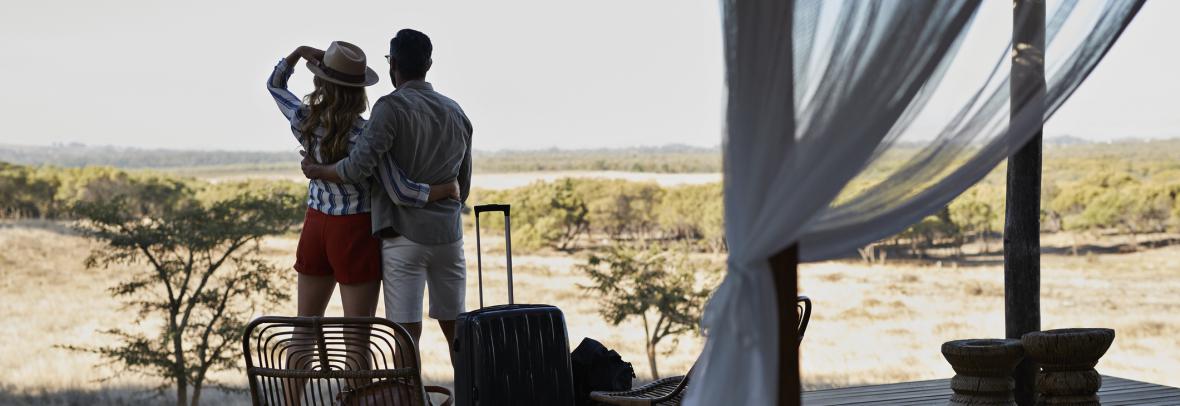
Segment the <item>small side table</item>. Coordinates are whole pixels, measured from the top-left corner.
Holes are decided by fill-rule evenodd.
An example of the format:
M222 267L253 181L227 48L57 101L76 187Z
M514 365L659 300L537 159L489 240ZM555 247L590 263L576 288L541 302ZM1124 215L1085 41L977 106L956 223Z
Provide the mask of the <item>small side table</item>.
M1037 377L1038 405L1061 405L1096 406L1100 405L1097 393L1102 384L1101 376L1094 368L1099 360L1109 348L1115 337L1115 331L1107 328L1075 328L1033 332L1023 335L1021 341L1029 357L1039 365L1041 369Z
M945 342L940 349L945 359L950 363L956 374L951 380L951 387L954 393L948 404L956 406L977 405L993 405L1012 406L1016 405L1013 393L1014 383L1011 374L1025 354L1019 339L968 339Z

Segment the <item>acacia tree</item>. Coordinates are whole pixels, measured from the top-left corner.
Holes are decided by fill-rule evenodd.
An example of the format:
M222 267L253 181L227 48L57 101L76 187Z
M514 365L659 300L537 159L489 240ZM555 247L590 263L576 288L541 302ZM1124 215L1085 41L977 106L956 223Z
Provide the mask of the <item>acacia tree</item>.
M589 231L590 223L586 203L574 188L574 181L570 179L563 179L553 182L535 182L515 193L490 193L487 201L503 201L514 205L514 216L519 229L512 232L517 238L518 247L527 250L534 250L547 246L560 250L571 250L579 237ZM492 217L487 220L489 228L496 228L502 225L502 218Z
M988 202L978 197L974 192L953 201L950 205L950 212L953 223L961 228L966 233L973 234L982 242L983 246L981 253L986 253L990 252L988 241L989 235L993 232L992 225L998 217L997 212Z
M551 209L550 219L555 223L543 225L541 227L552 227L556 230L560 230L555 241L556 248L560 250L567 250L572 249L574 243L580 235L586 233L590 225L587 218L588 210L582 198L575 193L573 181L567 178L557 182L552 187L548 205Z
M0 195L5 197L0 203L0 218L45 218L54 215L54 196L59 186L57 179L38 177L35 171L26 167L10 165L0 161Z
M699 240L706 249L715 253L722 253L727 249L724 234L724 222L723 195L721 182L697 185L685 185L667 189L657 207L657 218L662 228L673 238L685 240Z
M109 289L114 295L124 298L128 306L137 309L138 320L162 320L160 330L153 334L131 331L117 327L103 331L120 339L121 344L101 347L66 347L72 349L94 352L123 365L127 370L166 379L160 390L174 384L177 405L199 405L202 387L225 387L209 378L210 371L239 369L241 352L240 342L245 325L252 314L288 299L289 272L282 272L260 257L259 241L264 237L284 232L298 219L299 200L294 195L273 191L250 192L210 203L202 203L190 198L156 212L138 213L135 209L142 205L125 196L100 201L79 203L75 209L82 220L79 226L85 235L103 244L86 259L86 267L126 271L123 281Z
M1130 235L1132 248L1137 250L1139 246L1138 234L1161 232L1166 231L1168 222L1171 216L1171 210L1175 200L1167 188L1155 186L1140 186L1129 190L1123 193L1123 198L1130 201L1124 204L1129 208L1122 214L1122 221Z
M638 248L616 243L601 253L592 254L586 264L578 265L593 281L592 285L581 287L597 294L600 306L600 314L609 322L616 326L630 317L639 317L644 327L646 353L653 379L659 379L656 357L658 345L667 338L672 338L674 347L678 342L676 336L686 333L696 332L701 313L709 291L701 287L697 277L698 267L708 267L708 265L691 261L678 251L661 251L650 248Z
M603 233L613 240L653 238L658 228L658 208L666 191L654 182L638 182L622 180L583 180L577 182L574 191L584 199L589 210L588 220L595 230Z

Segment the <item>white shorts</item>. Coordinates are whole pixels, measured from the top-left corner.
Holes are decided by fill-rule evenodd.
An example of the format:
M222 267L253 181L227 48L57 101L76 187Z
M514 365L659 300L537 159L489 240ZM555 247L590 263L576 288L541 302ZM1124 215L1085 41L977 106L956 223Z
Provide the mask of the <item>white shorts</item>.
M465 309L466 267L462 240L447 244L431 245L420 244L401 236L382 240L383 286L386 318L396 323L413 323L422 321L423 311L424 286L429 286L430 296L429 317L438 320L455 320Z

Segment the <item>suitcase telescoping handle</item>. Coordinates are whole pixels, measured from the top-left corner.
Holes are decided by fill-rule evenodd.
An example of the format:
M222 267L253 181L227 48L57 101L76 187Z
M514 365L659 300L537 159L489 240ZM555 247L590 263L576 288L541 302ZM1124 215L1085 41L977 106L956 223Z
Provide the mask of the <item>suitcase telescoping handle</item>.
M506 204L488 204L474 206L474 211L477 245L477 269L479 281L479 290L480 308L484 308L484 302L482 278L482 252L480 242L480 231L479 222L480 214L484 212L501 212L504 214L505 232L505 243L506 247L508 291L508 304L514 304L512 266L511 241L510 228L510 205Z

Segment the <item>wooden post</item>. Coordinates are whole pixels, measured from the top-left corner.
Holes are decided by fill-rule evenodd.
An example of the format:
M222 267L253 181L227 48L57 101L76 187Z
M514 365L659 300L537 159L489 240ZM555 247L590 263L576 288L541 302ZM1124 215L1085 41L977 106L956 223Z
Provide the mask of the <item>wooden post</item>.
M1023 334L1040 330L1040 200L1041 182L1042 132L1039 128L1033 138L1008 159L1007 174L1006 213L1004 233L1004 260L1006 337L1019 339ZM1012 45L1013 47L1010 89L1010 112L1012 116L1022 109L1039 109L1043 115L1046 88L1044 68L1045 28L1045 0L1014 0ZM1017 403L1022 406L1031 406L1035 403L1037 366L1027 358L1017 368L1013 375L1016 384L1015 393Z
M779 363L778 406L796 406L801 404L801 393L798 348L798 312L796 311L797 287L798 245L794 244L770 258L771 271L773 275L777 301L779 342Z
M777 362L779 367L777 406L801 406L801 393L798 346L798 315L795 309L797 297L797 273L799 253L798 244L793 244L769 258L770 268L773 276L778 316L778 344L779 354ZM795 143L795 123L791 122L790 131L777 139L778 145L766 145L765 148L774 148L780 151L789 151ZM790 0L785 3L787 8L785 21L781 21L781 28L787 35L786 40L792 42L794 1ZM786 77L793 78L793 53L788 51L780 62L779 69L787 69ZM793 97L786 97L784 103L780 111L793 121L795 108ZM787 94L793 94L793 80Z

